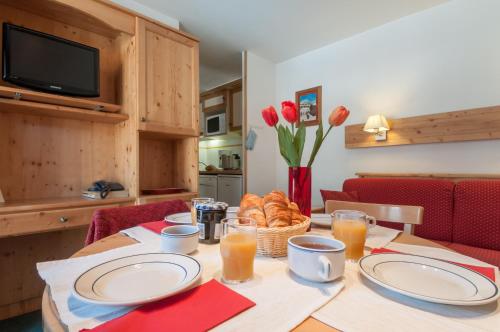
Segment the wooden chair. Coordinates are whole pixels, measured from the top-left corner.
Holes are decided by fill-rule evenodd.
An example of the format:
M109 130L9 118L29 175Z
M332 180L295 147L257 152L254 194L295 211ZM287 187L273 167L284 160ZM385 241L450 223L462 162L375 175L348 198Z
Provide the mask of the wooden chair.
M352 202L344 201L328 200L325 204L325 213L329 214L336 210L356 210L361 211L369 215L374 217L378 220L399 223L404 223L404 233L413 234L415 225L419 225L422 224L423 218L424 208L420 206L396 205L377 204L373 203Z

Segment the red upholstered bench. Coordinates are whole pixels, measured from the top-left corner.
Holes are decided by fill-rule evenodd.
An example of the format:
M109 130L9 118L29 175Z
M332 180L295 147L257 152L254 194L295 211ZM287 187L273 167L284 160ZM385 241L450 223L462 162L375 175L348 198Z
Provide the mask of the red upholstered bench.
M342 191L348 192L357 191L360 202L385 204L416 205L424 207L424 213L423 224L416 226L415 235L432 240L447 246L456 251L500 267L500 180L465 180L457 183L447 180L427 179L389 178L358 178L345 180ZM386 224L380 223L385 226L394 227L394 224Z

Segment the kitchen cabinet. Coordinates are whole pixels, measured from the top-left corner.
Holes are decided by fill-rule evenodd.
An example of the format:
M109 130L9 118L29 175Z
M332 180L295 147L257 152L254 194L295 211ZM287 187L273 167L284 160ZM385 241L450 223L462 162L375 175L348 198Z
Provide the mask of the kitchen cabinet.
M218 175L217 194L217 200L225 202L229 204L229 206L239 206L242 194L243 194L242 189L243 189L242 182L242 175Z
M138 19L137 30L137 35L139 55L139 94L140 130L146 130L166 133L186 135L199 135L198 113L199 104L198 85L198 42L160 26L142 19Z
M208 197L213 198L218 201L218 182L217 175L200 175L199 180L199 197Z
M229 114L230 112L230 121L229 123L231 132L232 131L241 129L242 125L242 113L243 107L242 92L241 88L237 89L231 91L231 100Z

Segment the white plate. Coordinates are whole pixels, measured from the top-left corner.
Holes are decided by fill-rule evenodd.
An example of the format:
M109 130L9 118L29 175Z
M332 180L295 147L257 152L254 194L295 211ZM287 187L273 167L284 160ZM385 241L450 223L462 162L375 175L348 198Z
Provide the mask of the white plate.
M191 213L189 212L184 212L180 213L177 213L166 216L164 219L167 222L178 224L192 224L191 215Z
M317 214L313 213L312 215L311 213L311 223L318 226L327 227L331 227L332 219L331 221L331 216L328 214Z
M73 284L73 295L83 301L103 305L136 305L156 301L175 294L191 286L200 278L202 269L201 264L193 258L188 256L170 253L150 253L124 257L106 262L98 265L81 274Z
M447 261L416 255L393 253L384 253L365 256L358 263L362 274L367 278L383 287L414 298L436 303L459 305L480 305L495 301L499 298L499 291L497 285L488 278L472 270Z

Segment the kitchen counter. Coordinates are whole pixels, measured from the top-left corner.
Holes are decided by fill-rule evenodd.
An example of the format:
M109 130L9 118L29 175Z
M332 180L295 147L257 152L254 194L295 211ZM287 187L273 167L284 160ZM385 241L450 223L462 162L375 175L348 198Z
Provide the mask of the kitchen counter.
M217 169L219 170L209 171L204 171L200 170L199 173L201 175L242 175L242 170L240 169L233 169L229 170Z

